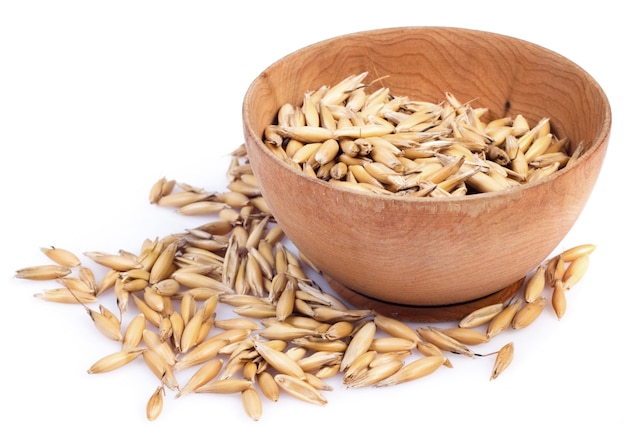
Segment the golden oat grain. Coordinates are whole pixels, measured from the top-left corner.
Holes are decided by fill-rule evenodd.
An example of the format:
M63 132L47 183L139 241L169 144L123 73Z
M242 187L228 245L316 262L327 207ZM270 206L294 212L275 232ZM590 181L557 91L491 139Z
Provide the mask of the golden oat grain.
M378 354L374 351L367 351L358 357L352 362L350 366L343 371L343 379L344 385L354 380L358 377L366 372L370 365L376 358Z
M151 308L142 298L133 293L131 297L135 305L149 323L157 327L159 326L161 319L160 313Z
M179 309L180 315L182 319L183 325L186 326L191 319L195 314L197 309L198 302L189 291L185 291L182 295L180 302Z
M330 340L322 338L310 337L304 337L291 340L293 344L298 345L313 351L343 352L347 349L348 344L342 340Z
M240 208L248 205L250 201L249 197L244 194L236 192L230 191L226 191L215 194L215 199L220 202L225 204L233 208Z
M551 144L553 140L553 134L549 133L542 136L536 138L530 145L524 154L526 159L529 163L535 160L535 158L544 153L548 148Z
M100 312L87 308L85 309L96 327L102 334L110 339L117 341L122 341L121 325L120 320L116 317L102 305L100 305Z
M225 235L232 231L233 225L229 222L222 220L215 220L206 223L195 228L195 229L204 231L214 235Z
M596 245L592 244L582 244L570 248L562 252L561 256L564 262L568 263L573 261L579 257L585 255L589 255L596 249Z
M435 345L441 349L441 350L473 357L474 353L468 347L457 340L447 335L435 327L430 326L428 327L421 327L417 329L418 334L426 341Z
M470 313L460 320L458 326L464 328L471 328L486 324L505 308L503 303L496 303L480 308L479 308Z
M384 364L388 362L393 362L397 360L404 362L407 358L413 354L412 350L402 350L404 351L399 351L382 353L378 353L376 357L370 362L369 367L375 367Z
M565 269L565 263L561 254L549 258L546 268L546 284L552 287L554 285L554 281L558 279L562 280Z
M405 364L400 360L392 360L369 368L359 375L350 380L344 382L348 388L358 388L367 387L379 384L381 382L387 379L398 372Z
M89 286L86 282L82 280L78 277L63 277L55 280L69 290L83 293L92 294L96 295L94 289Z
M565 283L561 280L556 280L552 291L551 302L554 311L558 319L560 319L564 316L567 306L567 301L565 291Z
M260 371L257 376L257 381L259 388L265 397L271 401L275 402L279 401L280 393L279 387L274 378L269 372L265 371Z
M336 376L339 372L340 365L339 364L335 364L335 365L324 366L319 369L315 374L318 378L323 379L321 380L329 379Z
M97 283L95 295L97 296L106 292L110 289L114 287L117 281L120 280L119 272L113 269L108 269L101 279Z
M590 256L587 254L583 254L578 256L571 261L567 266L563 274L562 281L563 287L568 290L581 280L588 268L590 263Z
M338 83L328 88L328 89L319 102L322 102L326 105L337 105L342 103L348 99L354 91L364 86L363 81L368 73L363 71L362 73L348 76ZM363 98L363 103L366 101Z
M167 278L153 284L152 287L155 293L161 296L165 296L169 297L177 295L180 288L180 284L175 279L171 278Z
M511 324L515 316L522 305L523 301L521 298L515 298L507 304L505 308L492 319L489 323L486 333L489 339L499 334L508 328Z
M172 338L174 330L173 329L170 317L171 314L167 314L167 316L163 316L159 324L159 328L158 333L161 340L165 341Z
M249 380L234 378L212 381L211 381L195 388L194 393L206 393L229 394L240 393L245 390L250 388L254 385Z
M303 290L311 294L317 294L322 305L326 306L338 311L343 311L349 314L348 316L352 319L364 318L373 314L372 310L354 309L350 308L339 298L331 294L320 289L316 289L316 284L307 278L306 279L298 280L298 288ZM336 319L340 321L342 319Z
M94 273L91 269L87 267L82 265L78 265L78 277L85 285L89 290L87 290L95 295L98 291L98 287L96 278Z
M570 159L572 158L563 152L559 151L557 152L545 153L536 157L529 165L535 168L542 168L550 165L555 163L559 163L559 168L565 167Z
M400 337L375 337L371 342L368 349L373 350L379 353L383 353L409 351L416 347L416 342L412 340L405 339Z
M240 193L245 195L249 197L257 197L261 195L261 191L260 191L259 187L254 184L247 182L244 178L249 175L244 174L240 176L240 178L229 183L227 187L230 191Z
M296 289L296 283L292 280L288 280L276 303L276 317L279 321L283 321L292 314L294 310Z
M182 334L184 330L184 321L179 311L174 311L169 315L169 319L172 331L171 336L172 343L177 352L181 352L181 344Z
M141 268L142 264L135 258L120 254L112 254L90 251L83 254L95 262L103 266L122 272L134 269Z
M143 338L143 333L146 328L147 322L144 315L140 313L133 318L128 324L122 338L122 350L129 350L137 348L141 342Z
M444 364L447 358L440 356L424 356L426 357L419 358L403 366L398 371L386 378L376 383L375 386L379 387L386 386L392 386L416 380L431 374Z
M106 355L94 363L87 371L90 374L98 374L113 371L129 363L141 355L147 349L143 348L137 348L133 349L123 350Z
M259 370L259 363L258 363L254 361L245 361L245 362L242 369L242 375L244 379L249 380L254 383L256 380L256 376Z
M534 272L527 282L525 286L524 295L526 302L531 302L540 297L545 287L546 281L546 269L544 265L539 265Z
M390 160L386 163L374 161L376 162L366 162L362 166L368 174L372 176L376 181L397 188L404 188L406 181L402 174L389 167ZM394 165L397 167L401 165L398 160Z
M305 358L308 353L308 349L301 347L291 347L287 349L285 349L285 353L292 359L297 362L298 362L304 358Z
M221 380L233 378L236 376L242 376L246 380L253 382L250 377L245 375L243 369L244 371L245 366L251 362L250 359L254 351L252 350L244 350L246 351L241 351L231 354L231 355L224 366L221 372L218 376L217 380Z
M197 388L204 385L214 379L219 373L222 368L224 362L223 359L216 358L208 361L195 371L182 388L178 392L175 397L178 398L191 393L195 392Z
M328 377L333 377L331 376L321 375L317 375L305 372L306 378L306 382L313 386L316 390L321 391L332 391L333 387L328 383L324 379ZM322 367L323 369L328 367Z
M540 297L531 302L527 303L518 310L513 319L511 325L512 329L519 329L524 328L531 324L539 315L543 310L546 303L546 297Z
M347 321L338 321L329 326L326 330L322 332L321 336L327 339L333 340L347 338L353 332L354 328L354 323Z
M131 293L130 293L123 288L122 281L121 279L116 279L113 289L116 299L117 304L120 314L122 314L126 312ZM146 304L146 308L153 312L155 312L150 309ZM158 318L154 324L158 324ZM141 303L145 304L142 300Z
M335 308L327 306L316 306L312 308L313 312L313 318L319 321L326 322L348 321L355 322L368 317L372 314L372 311L368 309L349 309Z
M215 339L213 340L207 340L201 343L200 343L190 350L182 355L177 361L174 366L175 370L180 371L206 362L216 357L222 348L229 342L225 339Z
M164 185L167 181L165 177L159 179L151 186L148 197L150 204L156 204L163 195L163 189Z
M494 380L509 366L512 361L514 353L514 342L509 342L500 349L497 354L490 378L490 380Z
M178 242L173 242L164 247L164 248L158 255L151 268L148 281L151 285L165 279L169 276L176 253L178 249Z
M306 381L306 377L302 368L299 364L284 353L284 352L274 349L264 342L255 340L254 345L255 349L264 360L280 373L292 376Z
M297 360L296 361L305 372L317 370L325 366L335 365L340 362L343 356L342 352L323 351L319 351Z
M320 165L324 165L331 162L335 158L339 152L340 147L337 140L332 138L324 141L321 145L316 151L313 157L316 164Z
M179 284L188 288L202 288L214 290L219 293L232 294L234 290L219 280L203 274L194 272L187 272L178 270L171 274L171 278L175 279Z
M163 385L160 385L149 398L146 407L146 416L149 421L153 421L157 419L162 412L163 408L163 403L164 389Z
M267 339L291 340L304 337L315 336L319 336L320 333L310 329L296 327L283 322L279 322L265 327L257 333L258 335Z
M230 293L228 294L219 294L219 302L225 304L236 307L248 306L253 305L264 305L268 307L272 307L271 303L264 299L257 296L242 294L238 294Z
M150 286L146 286L143 290L143 299L146 304L151 308L157 312L162 315L167 313L167 307L169 303L169 298L158 293Z
M167 387L172 390L177 390L179 386L175 375L171 365L158 353L149 349L145 349L142 353L143 358L145 363L155 376Z
M262 401L257 391L254 387L249 387L241 392L242 401L244 409L246 413L252 420L257 421L261 418L262 414Z
M443 365L449 368L454 367L449 359L439 347L434 344L430 342L423 341L419 340L421 341L416 342L416 348L422 355L427 356L440 356L445 358Z
M65 277L72 273L72 271L69 267L56 264L52 264L50 265L40 265L22 268L17 270L15 276L16 278L32 280L52 280Z
M144 290L149 284L147 280L139 278L136 279L124 280L121 283L122 288L126 291L130 293L137 292Z
M311 317L295 315L292 315L284 320L284 323L291 325L298 328L306 328L314 332L317 332L323 334L329 330L328 323L321 322ZM267 323L267 322L263 324L267 326L274 323Z
M324 395L303 379L288 375L279 373L274 376L274 380L283 391L299 400L313 404L324 406L326 405L328 401Z
M172 366L176 363L176 358L177 354L167 341L162 340L159 334L154 331L150 329L144 329L142 335L143 341L148 349L152 350L165 360L166 363Z
M270 305L263 303L255 303L253 304L238 306L232 309L237 314L245 317L259 319L276 317L276 306Z
M244 329L253 331L255 330L259 330L260 328L259 324L255 321L246 318L234 317L236 318L220 319L216 319L214 323L215 327L226 330L235 329Z
M259 263L253 255L246 256L245 277L248 287L253 295L261 296L265 293L264 284L264 276L263 271Z
M471 346L485 343L490 340L486 333L475 329L467 328L454 327L450 328L440 329L443 333L463 344Z
M530 182L535 182L546 178L556 173L559 169L559 163L557 162L552 163L552 164L538 168L534 169L529 175L527 181Z
M513 119L512 128L512 134L517 137L518 137L526 133L531 129L528 122L524 116L518 113Z
M185 326L182 333L181 338L181 353L187 353L191 348L195 347L198 342L201 331L202 325L205 320L204 314L202 310L197 310Z
M248 253L249 257L253 257L261 274L261 277L255 278L262 282L265 279L271 280L274 278L273 265L273 256L270 258L266 257L260 250L269 250L266 248L248 247ZM265 239L258 241L258 246L261 247L261 246L266 247L267 241ZM271 247L268 249L271 250Z
M43 290L43 292L34 294L34 297L43 300L51 302L67 304L87 304L97 302L97 297L90 293L77 291L73 291L64 287L62 288L56 288Z
M345 350L343 358L340 364L340 371L344 371L358 358L369 350L375 336L377 328L376 324L372 319L362 324L355 332Z
M176 192L166 195L160 197L157 202L158 205L164 207L174 207L179 208L186 205L196 202L200 201L205 200L212 195L204 192L186 191L179 191L181 192Z
M352 165L348 166L348 171L355 179L359 184L364 184L372 186L375 188L385 189L383 183L377 179L365 168L365 164L361 165Z
M81 262L79 258L73 253L68 250L62 248L51 246L53 247L41 247L40 250L50 259L61 266L72 268L80 266Z

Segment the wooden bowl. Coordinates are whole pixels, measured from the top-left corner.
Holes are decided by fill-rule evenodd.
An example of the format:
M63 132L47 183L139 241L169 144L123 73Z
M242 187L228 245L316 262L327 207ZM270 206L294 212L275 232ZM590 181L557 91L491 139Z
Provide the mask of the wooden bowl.
M454 319L476 307L510 296L523 278L549 256L577 220L596 182L607 148L611 124L611 111L607 97L595 80L576 64L554 52L537 45L503 35L465 29L438 27L410 27L366 31L326 40L301 49L272 64L252 82L243 102L243 127L248 156L264 196L278 223L295 246L322 271L333 287L356 306L372 308L409 319ZM350 75L368 71L372 79L381 75L392 93L413 99L440 102L447 90L462 100L478 98L481 107L487 107L494 118L522 114L532 123L549 116L553 132L585 143L585 151L577 163L540 182L523 184L510 190L451 198L415 198L361 193L337 187L294 170L268 151L262 140L264 128L275 121L278 108L287 101L300 106L305 92L336 83Z

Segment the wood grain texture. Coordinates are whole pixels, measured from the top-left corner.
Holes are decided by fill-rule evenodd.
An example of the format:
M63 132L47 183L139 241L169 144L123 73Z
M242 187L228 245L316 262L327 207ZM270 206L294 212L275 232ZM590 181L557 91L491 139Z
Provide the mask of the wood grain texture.
M602 89L585 71L559 54L533 44L501 35L455 28L414 27L376 30L348 35L325 41L298 50L267 68L251 85L244 99L243 112L244 135L249 157L265 198L276 218L294 244L329 277L349 289L366 297L394 304L422 306L450 305L476 300L506 288L533 269L551 253L576 221L594 186L606 152L611 124L610 106ZM278 108L286 102L300 104L305 91L336 83L349 75L369 71L369 78L388 75L382 82L395 94L421 100L442 101L444 91L450 91L459 99L475 99L482 106L488 107L493 118L521 113L532 122L548 116L556 133L587 144L587 150L577 164L540 183L528 184L503 192L468 196L453 200L431 199L404 199L398 196L359 194L295 172L282 163L263 146L261 136L264 128L274 121Z
M512 284L494 293L483 296L477 299L452 304L440 305L426 305L422 306L393 303L368 297L338 283L328 275L324 277L334 291L348 303L361 309L369 309L377 313L403 321L426 323L453 321L458 321L477 309L493 304L506 302L519 292L526 278L521 278Z

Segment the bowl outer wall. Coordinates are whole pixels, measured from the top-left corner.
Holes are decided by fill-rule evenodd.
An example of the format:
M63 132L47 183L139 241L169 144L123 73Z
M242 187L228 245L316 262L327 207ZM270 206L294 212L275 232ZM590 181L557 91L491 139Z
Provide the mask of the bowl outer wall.
M476 299L502 289L528 273L549 255L575 223L594 186L607 148L611 118L607 98L595 81L577 66L561 56L542 47L505 36L461 29L417 27L364 32L324 41L300 50L273 64L252 83L244 101L244 134L249 158L265 199L279 224L293 243L321 270L340 283L361 294L388 302L412 305L444 305ZM480 106L486 106L494 117L520 113L532 121L549 116L554 130L575 140L588 141L587 150L578 163L539 184L531 184L499 193L474 195L452 200L428 199L407 200L398 196L365 195L333 187L329 184L294 172L266 149L259 138L264 127L273 121L279 106L286 102L299 104L304 93L364 70L374 70L389 77L383 81L393 92L421 100L441 100L443 92L450 91L460 99L473 99L480 93ZM377 52L386 55L385 60L375 60Z

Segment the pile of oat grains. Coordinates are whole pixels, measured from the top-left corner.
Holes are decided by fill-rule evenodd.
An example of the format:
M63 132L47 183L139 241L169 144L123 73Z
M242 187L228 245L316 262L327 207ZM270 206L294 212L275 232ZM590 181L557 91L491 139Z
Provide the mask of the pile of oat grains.
M325 405L331 387L324 381L339 374L346 388L399 385L435 373L440 367L451 367L454 356L492 356L491 380L497 378L513 359L513 340L492 353L480 353L480 346L496 335L529 326L549 304L557 318L564 316L566 305L565 293L581 279L589 264L589 256L596 246L583 243L548 259L530 274L520 292L509 301L484 307L463 318L455 328L426 324L413 328L401 321L371 311L349 307L308 277L306 259L288 249L282 230L275 223L254 180L243 145L231 155L228 190L213 192L162 178L150 189L150 203L174 209L181 214L208 215L212 220L184 232L144 241L138 253L122 250L116 253L86 252L82 254L108 271L98 278L75 253L58 247L41 248L49 263L17 270L16 278L53 282L58 285L35 295L45 301L77 305L86 308L86 317L104 337L119 342L119 350L94 361L87 373L100 374L122 368L130 368L142 361L155 375L156 390L147 397L146 417L154 421L163 409L165 390L173 391L176 398L192 393L229 393L241 398L243 408L250 419L259 420L265 402L276 402L283 393L312 404ZM217 306L231 306L234 317L221 318L216 315ZM113 291L117 306L105 306L98 301ZM177 381L182 371L189 376L185 384Z
M477 99L462 102L451 92L443 92L443 101L437 103L395 94L386 85L374 90L374 85L384 78L365 83L366 71L346 78L333 86L324 85L303 95L301 105L286 103L279 108L276 121L264 129L263 140L267 149L298 172L326 181L333 185L355 191L407 197L448 197L500 191L545 179L576 162L584 150L584 144L555 134L548 116L531 125L524 115L493 117L487 108L472 105Z

